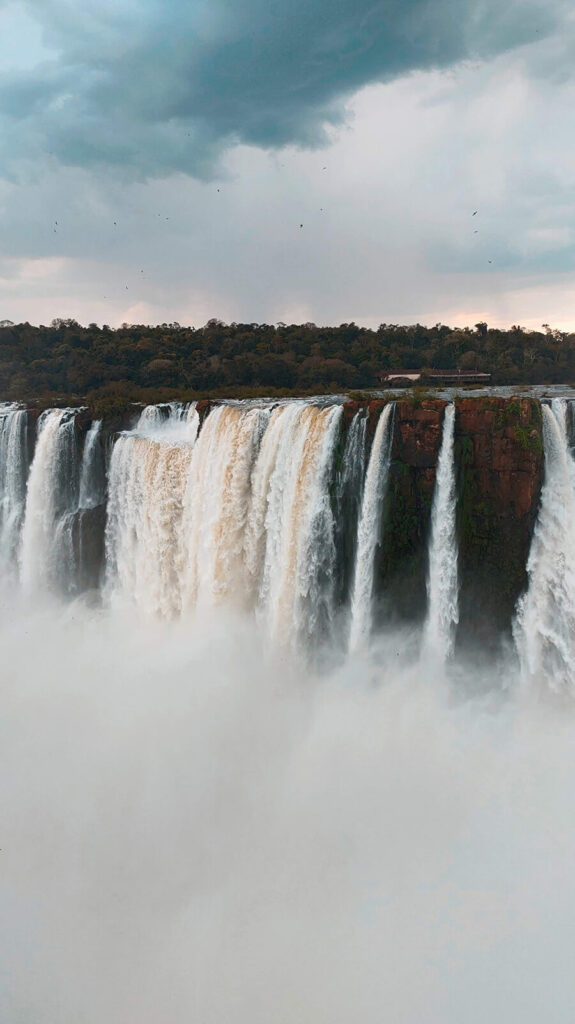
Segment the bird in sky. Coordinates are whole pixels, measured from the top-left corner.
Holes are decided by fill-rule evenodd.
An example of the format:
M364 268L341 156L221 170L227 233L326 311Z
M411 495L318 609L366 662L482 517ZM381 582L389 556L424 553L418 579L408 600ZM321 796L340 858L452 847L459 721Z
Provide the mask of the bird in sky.
M476 216L478 212L477 210L473 212L472 216Z

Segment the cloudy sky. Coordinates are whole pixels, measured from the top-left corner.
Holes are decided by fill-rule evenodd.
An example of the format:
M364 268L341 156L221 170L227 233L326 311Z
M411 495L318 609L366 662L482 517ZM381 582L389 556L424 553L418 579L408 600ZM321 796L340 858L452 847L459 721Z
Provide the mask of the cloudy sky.
M214 315L225 320L376 324L390 322L524 324L575 328L575 14L572 0L79 0L0 0L0 318L46 324L56 315L101 323L178 321L200 325Z

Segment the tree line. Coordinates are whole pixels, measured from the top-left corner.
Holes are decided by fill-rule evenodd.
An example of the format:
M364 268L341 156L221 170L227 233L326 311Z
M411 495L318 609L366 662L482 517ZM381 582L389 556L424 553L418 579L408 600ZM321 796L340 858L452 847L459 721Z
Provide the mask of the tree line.
M491 372L493 384L568 383L575 381L575 333L565 333L544 324L538 332L515 326L503 331L480 322L473 327L382 324L375 330L348 323L337 326L226 323L214 318L198 329L173 323L155 326L124 324L117 329L92 323L85 327L72 319L59 319L44 327L0 321L0 396L5 399L29 400L33 398L104 403L106 399L141 401L212 396L302 394L379 388L382 374L395 369L450 368Z

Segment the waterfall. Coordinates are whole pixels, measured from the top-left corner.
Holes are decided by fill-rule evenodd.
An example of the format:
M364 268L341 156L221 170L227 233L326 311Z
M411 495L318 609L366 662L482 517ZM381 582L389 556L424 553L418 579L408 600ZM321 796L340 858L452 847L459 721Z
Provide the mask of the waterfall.
M196 402L191 402L185 411L185 419L187 435L188 439L193 443L197 438L200 427L200 419Z
M338 495L338 504L342 506L347 498L360 509L362 500L364 479L366 438L368 418L364 410L360 410L354 414L347 433L337 487Z
M193 402L188 404L177 402L146 406L142 411L135 428L135 432L149 438L156 440L195 441L199 428L200 423L197 408L197 403Z
M74 547L74 517L78 507L79 483L75 420L76 410L54 409L43 412L38 421L38 436L28 481L20 555L21 578L24 589L30 593L40 590L51 589L69 591L75 588L76 561Z
M26 488L27 454L27 412L12 405L0 406L0 569L4 577L10 570L16 553L23 516Z
M108 511L106 530L106 550L108 586L115 597L130 600L149 613L169 617L177 615L181 609L181 576L179 556L183 502L193 447L191 443L164 443L125 433L115 442L110 465Z
M227 599L241 605L246 603L246 581L244 540L251 488L251 476L262 435L269 417L268 411L256 408L247 410L236 406L221 406L212 410L202 428L194 451L185 500L183 537L185 545L186 606L210 606Z
M365 473L366 443L368 416L365 409L360 409L353 417L348 429L340 465L336 480L336 545L338 553L338 602L341 606L347 601L354 572L357 544L357 532L362 503Z
M369 460L358 528L356 562L351 604L351 619L349 645L350 651L355 651L367 644L372 626L372 609L376 550L380 542L381 518L387 487L391 454L392 427L394 406L392 402L383 409L376 428Z
M85 509L93 508L105 502L105 475L103 455L100 443L101 421L97 420L92 423L88 431L85 439L80 472L79 499L79 509Z
M280 645L307 643L330 629L333 618L333 570L335 562L334 522L328 487L336 441L341 420L341 408L336 406L320 409L316 406L295 403L275 409L272 414L254 470L246 543L247 566L257 594L258 615L269 637Z
M162 405L147 405L142 411L137 423L136 430L140 432L152 431L156 428L163 424L165 418Z
M454 462L454 441L455 405L449 404L445 410L432 513L432 518L427 589L428 593L428 611L423 640L423 656L444 663L453 652L456 626L458 622L458 551L456 531L456 496Z
M340 653L366 648L372 631L381 569L376 550L381 543L390 469L394 406L388 402L375 424L371 449L367 446L368 410L314 399L276 402L239 401L199 407L194 403L167 403L142 409L135 427L116 435L113 445L102 422L95 420L83 434L84 413L76 420L76 409L51 409L37 421L35 448L26 486L31 415L14 405L0 404L0 567L6 580L12 565L27 593L101 591L110 602L133 604L145 614L169 619L196 612L209 615L217 608L254 617L268 640L280 647ZM549 685L566 689L574 661L572 649L575 561L571 531L575 516L575 458L569 445L573 409L565 399L555 399L543 409L545 436L545 487L529 562L529 589L517 611L515 629L524 675L550 680ZM455 408L448 404L444 414L429 537L428 610L423 632L422 657L442 663L452 655L458 615L458 563L454 458Z
M256 612L269 637L283 644L300 643L306 646L329 634L334 620L336 547L335 524L330 486L342 412L340 405L322 408L302 402L279 406L274 410L242 404L222 405L211 410L195 442L189 438L197 429L197 410L188 410L184 419L189 440L173 442L169 434L141 437L139 425L135 432L123 434L115 443L110 467L107 536L108 587L114 597L127 597L149 613L171 616L195 607L208 608L224 603Z
M569 449L567 427L567 408L564 400L552 403L552 408L542 405L545 472L539 512L527 565L529 584L527 592L519 602L514 628L514 636L520 660L524 683L532 683L559 692L575 692L575 480L573 460Z

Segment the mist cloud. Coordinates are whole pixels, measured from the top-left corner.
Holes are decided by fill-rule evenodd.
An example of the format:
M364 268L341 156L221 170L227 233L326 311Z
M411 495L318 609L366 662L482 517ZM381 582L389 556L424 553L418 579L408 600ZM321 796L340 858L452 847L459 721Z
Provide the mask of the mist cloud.
M81 1020L87 1024L253 1024L318 1022L378 1024L384 1019L405 1024L483 1024L487 1020L539 1024L551 1004L553 1024L571 1024L575 1007L572 977L575 833L573 716L568 708L552 708L537 698L451 699L444 683L395 654L406 649L406 635L391 636L370 663L353 663L321 682L289 664L268 663L249 623L226 620L221 612L208 623L188 621L168 626L81 608L9 611L2 607L2 688L0 910L2 916L0 1010L3 1021L42 1024ZM459 682L459 695L477 683L467 672Z

